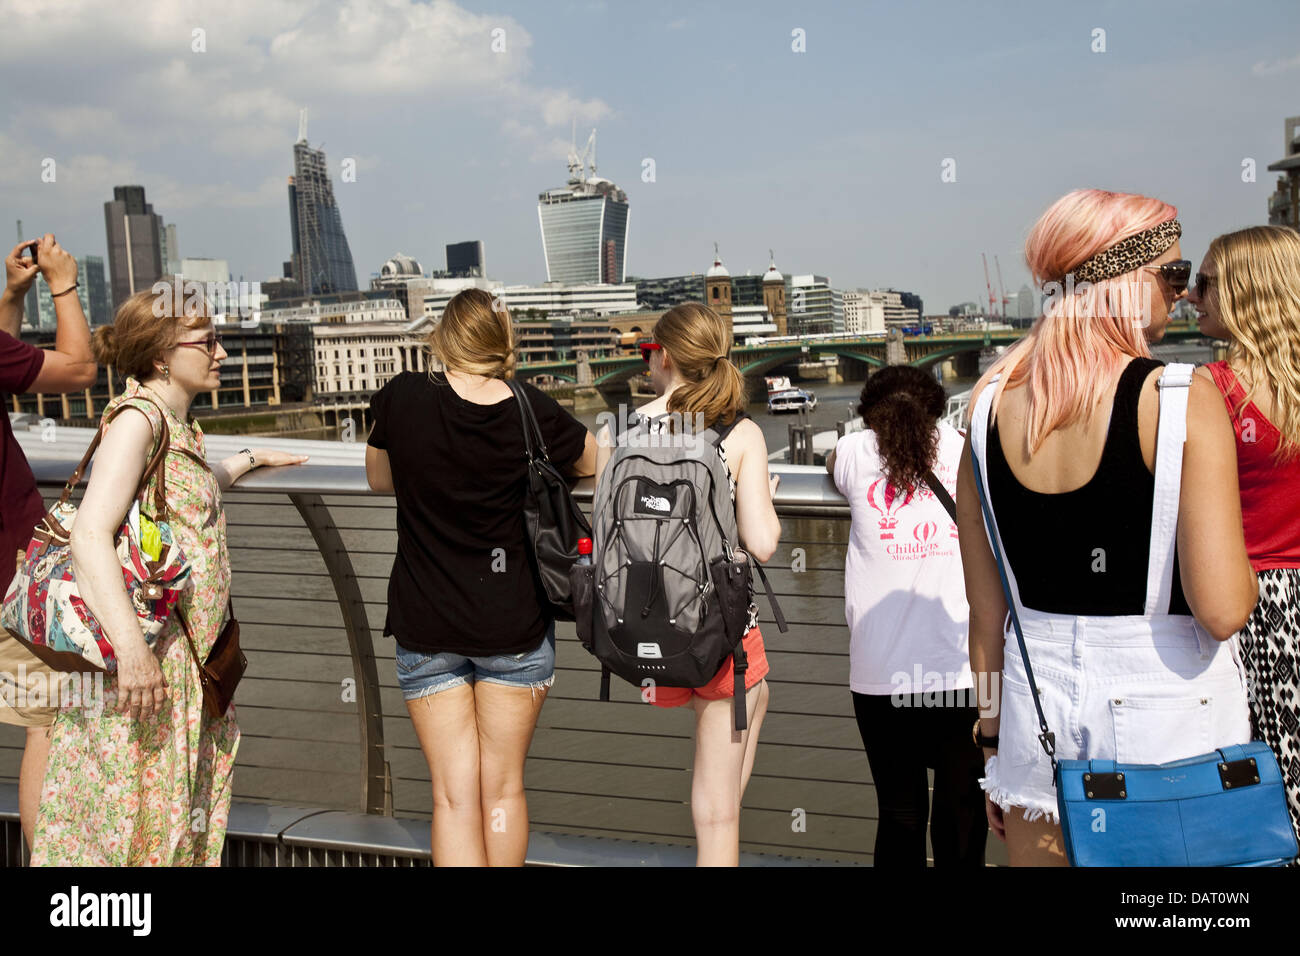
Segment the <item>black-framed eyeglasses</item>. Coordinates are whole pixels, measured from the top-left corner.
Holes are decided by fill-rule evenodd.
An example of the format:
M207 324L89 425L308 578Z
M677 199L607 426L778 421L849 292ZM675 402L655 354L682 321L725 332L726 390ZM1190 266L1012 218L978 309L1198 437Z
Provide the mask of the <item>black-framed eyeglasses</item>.
M181 342L177 343L177 347L189 347L204 348L210 357L214 356L218 346L221 344L221 338L215 333L210 333L206 338L192 342Z
M659 351L662 347L659 343L651 342L646 342L639 345L640 352L643 359L646 363L649 363L651 354L655 351Z
M1195 287L1198 298L1204 298L1210 285L1217 280L1217 277L1198 272L1195 278Z
M1157 270L1174 293L1181 293L1186 289L1191 276L1192 264L1190 260L1178 259L1156 266L1148 267Z

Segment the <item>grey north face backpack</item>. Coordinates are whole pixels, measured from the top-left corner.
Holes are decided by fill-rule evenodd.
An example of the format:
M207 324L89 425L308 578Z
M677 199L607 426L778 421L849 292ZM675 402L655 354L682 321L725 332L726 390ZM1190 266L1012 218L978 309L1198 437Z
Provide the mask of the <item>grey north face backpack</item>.
M731 655L735 669L735 727L746 728L744 677L747 665L743 643L753 595L751 568L759 570L781 633L788 628L761 567L741 551L726 469L717 449L723 439L745 414L741 411L732 423L719 430L655 432L645 416L631 418L598 482L592 513L593 541L592 564L574 566L572 573L577 631L581 642L602 662L601 700L608 700L611 672L638 686L699 687L708 683Z

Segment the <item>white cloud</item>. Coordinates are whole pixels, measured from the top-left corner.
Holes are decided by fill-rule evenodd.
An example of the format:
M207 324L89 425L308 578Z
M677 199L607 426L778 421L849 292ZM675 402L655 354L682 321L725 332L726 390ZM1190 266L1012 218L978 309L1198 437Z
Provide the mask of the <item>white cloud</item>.
M610 114L612 110L602 101L597 99L582 101L564 92L547 90L538 92L542 116L547 125L556 126L565 125L575 118L579 125L588 125L597 122Z
M1253 65L1252 73L1257 76L1267 76L1287 72L1294 69L1300 68L1300 53L1293 57L1268 61L1261 61Z
M55 16L23 0L0 0L0 81L6 88L62 97L57 116L48 113L37 125L79 130L81 136L107 136L100 144L124 147L132 140L142 152L158 133L181 121L207 123L206 146L232 155L272 154L292 140L300 107L325 108L333 115L411 105L476 107L550 128L593 123L612 112L603 101L530 84L532 36L512 17L471 12L447 0L346 0L342 4L321 0L298 3L273 0L179 3L157 0L125 8L91 0L63 0ZM47 74L50 51L59 50L58 84L33 85L31 77ZM14 117L7 129L15 139L26 139L28 126ZM195 29L205 30L203 53L191 49ZM494 40L504 43L504 52L494 52Z
M533 125L524 123L508 118L501 123L501 132L513 140L520 150L526 151L530 162L545 162L558 169L565 160L572 145L571 140L563 137L555 136Z
M28 104L14 114L13 126L22 129L46 131L54 137L61 140L95 138L114 135L116 128L113 110L96 106L40 107Z

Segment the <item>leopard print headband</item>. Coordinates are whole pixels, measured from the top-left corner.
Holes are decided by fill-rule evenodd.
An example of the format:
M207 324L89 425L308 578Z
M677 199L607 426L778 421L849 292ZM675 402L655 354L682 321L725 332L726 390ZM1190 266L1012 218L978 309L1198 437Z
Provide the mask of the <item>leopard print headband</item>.
M1081 263L1072 270L1076 281L1094 283L1130 272L1154 259L1171 247L1181 236L1182 227L1178 219L1171 219L1151 228L1124 239Z

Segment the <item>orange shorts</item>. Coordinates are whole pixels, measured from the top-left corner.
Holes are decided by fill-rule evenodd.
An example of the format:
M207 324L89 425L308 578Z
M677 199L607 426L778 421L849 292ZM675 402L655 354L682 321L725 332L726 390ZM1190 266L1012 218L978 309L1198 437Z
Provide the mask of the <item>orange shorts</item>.
M733 697L734 681L734 660L729 656L725 663L706 685L696 688L656 687L653 704L662 707L677 707L687 705L695 695L710 701ZM760 630L757 626L748 631L743 639L743 645L747 658L747 669L745 673L745 689L749 690L765 677L770 670Z

